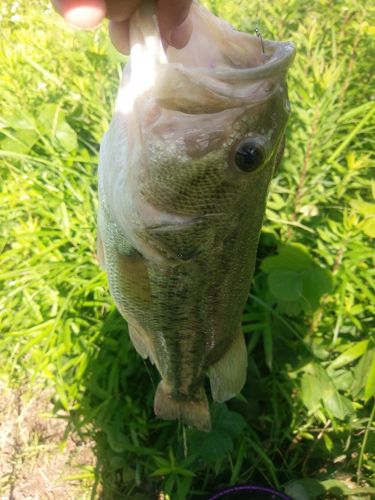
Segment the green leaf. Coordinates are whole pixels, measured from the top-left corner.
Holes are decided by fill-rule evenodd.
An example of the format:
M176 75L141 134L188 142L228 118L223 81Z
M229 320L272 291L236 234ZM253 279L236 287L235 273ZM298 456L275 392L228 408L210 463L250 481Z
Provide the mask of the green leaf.
M204 437L197 433L191 436L190 443L191 451L209 462L214 462L218 459L222 458L233 449L233 441L230 435L226 433L222 433L215 430L213 430Z
M212 462L222 458L233 449L233 440L245 427L246 423L240 414L229 410L225 404L214 404L211 411L212 419L212 431L208 433L195 430L191 431L189 442L191 451L206 460Z
M302 396L302 400L305 405L310 413L314 413L321 405L321 392L320 388L317 383L316 377L315 377L309 373L305 373L302 378L301 385Z
M227 432L231 437L235 438L239 434L240 434L246 425L246 423L242 416L238 413L234 411L229 410L225 404L214 404L212 410L212 421L213 425L217 430L221 430Z
M365 401L367 402L371 397L375 395L375 357L374 357L371 364L371 367L368 374L368 378L365 386L364 397Z
M306 370L302 380L302 399L311 414L322 405L335 417L341 420L353 412L353 407L351 401L339 394L333 382L323 367L316 363L312 363L305 368Z
M326 393L326 394L323 400L324 406L327 410L331 412L333 416L341 420L346 419L344 418L352 413L354 409L350 400L344 396L340 395L336 389Z
M176 498L180 498L183 499L188 498L189 491L191 487L192 479L191 477L187 477L183 478L178 477L176 478L177 484L177 491Z
M370 217L364 221L361 227L364 233L368 236L372 238L375 238L375 217Z
M77 149L77 137L75 132L65 120L65 114L59 105L50 103L46 103L42 108L38 118L38 123L40 123L40 127L44 134L51 137L52 140L56 140L61 147L68 152Z
M293 244L295 245L282 246L279 250L278 255L265 258L261 265L261 269L266 272L269 273L275 270L284 269L292 271L301 271L314 264L314 262L308 254L306 247L301 244Z
M366 494L371 495L375 493L375 488L369 487L356 487L352 488L347 485L344 481L333 479L329 479L320 482L326 492L328 492L341 499L342 495L349 495L351 496L357 494Z
M297 316L302 312L302 308L300 302L296 301L288 301L280 300L278 303L278 310L282 313L286 314L290 316Z
M117 453L122 453L128 448L131 443L128 437L116 426L111 426L113 427L108 426L106 433L109 445L112 450Z
M302 294L303 283L302 282L302 278L300 274L293 271L283 270L275 270L268 276L268 283L271 291L275 297L287 301L292 301L298 299Z
M352 370L346 369L338 370L331 374L330 368L329 366L328 370L334 381L337 390L346 391L350 390L351 385L352 387L353 381L353 374Z
M162 476L163 476L167 475L171 473L171 469L170 466L166 466L168 467L164 467L157 469L150 474L151 477Z
M32 115L27 113L27 110L22 112L15 112L15 114L11 116L7 116L4 120L4 125L15 130L31 130L36 131L37 127L35 119Z
M174 466L173 472L182 476L187 477L194 477L195 475L195 473L189 470L182 467L177 467L179 466L175 467Z
M285 492L294 500L308 500L316 498L323 498L325 493L329 493L333 495L337 498L342 498L345 496L350 496L357 494L366 494L370 496L375 493L375 488L369 487L356 487L352 488L347 486L345 482L338 480L332 479L321 481L313 479L301 479L288 483L285 488Z
M327 451L330 452L331 452L333 448L333 442L332 440L327 433L325 433L323 434L323 438Z
M56 126L60 121L64 120L64 116L60 105L53 103L45 103L40 109L37 119L38 121L38 125L41 131L45 134L50 134L54 130Z
M364 398L364 390L367 384L369 378L369 374L373 365L375 361L375 349L371 349L366 351L355 368L354 371L353 384L350 391L353 398Z
M352 362L361 356L366 352L369 340L363 340L358 342L353 345L348 349L341 354L331 363L329 368L332 370L342 367Z
M313 312L319 307L320 301L323 295L332 291L332 279L330 273L324 269L314 265L314 267L311 267L302 272L303 292L303 296L307 299Z
M63 121L59 123L56 129L55 136L62 148L69 152L73 150L77 149L77 137L75 132L70 126L67 122Z
M325 370L321 365L316 363L312 363L306 367L307 373L311 373L312 376L316 379L317 389L320 394L320 398L324 398L327 395L332 392L332 383L328 375Z
M268 284L273 295L278 301L278 307L280 311L292 315L298 315L302 309L307 313L315 311L319 306L321 298L325 293L329 293L332 289L332 278L329 272L316 264L312 258L308 255L306 247L302 245L288 245L280 248L278 255L266 258L260 267L268 274Z
M23 129L19 129L8 136L1 140L0 145L0 149L4 151L8 151L17 153L24 154L30 151L30 150L37 141L39 136L35 130Z
M361 199L355 199L357 200L352 200L350 201L350 205L357 211L361 213L362 215L366 216L371 215L375 215L375 203L370 203L365 201Z
M301 479L289 483L286 485L285 490L286 494L290 496L294 500L308 500L319 497L324 494L325 490L319 481L314 479Z

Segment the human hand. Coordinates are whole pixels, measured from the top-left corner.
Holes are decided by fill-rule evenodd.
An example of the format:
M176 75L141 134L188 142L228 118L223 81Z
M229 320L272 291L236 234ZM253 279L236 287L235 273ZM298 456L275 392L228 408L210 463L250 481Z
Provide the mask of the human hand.
M118 51L128 55L129 51L129 19L142 0L51 0L56 10L70 23L80 28L87 29L95 27L106 17L110 20L109 27L110 36L113 44ZM170 45L176 48L182 48L188 43L192 30L192 24L189 16L189 12L192 0L155 0L157 4L157 12L159 27L162 38Z

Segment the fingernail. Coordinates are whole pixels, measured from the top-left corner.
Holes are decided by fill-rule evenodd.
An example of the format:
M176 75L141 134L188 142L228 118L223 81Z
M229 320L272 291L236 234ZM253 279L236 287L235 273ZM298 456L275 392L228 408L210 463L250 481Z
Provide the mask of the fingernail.
M79 4L74 4L64 12L64 17L68 22L77 27L85 29L89 29L97 27L103 19L105 15L106 11L106 6L103 0L87 0Z

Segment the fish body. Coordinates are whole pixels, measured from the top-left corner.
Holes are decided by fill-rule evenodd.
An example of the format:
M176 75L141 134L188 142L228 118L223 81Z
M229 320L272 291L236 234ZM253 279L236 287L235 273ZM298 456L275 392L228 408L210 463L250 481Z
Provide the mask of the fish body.
M98 255L107 274L110 291L120 312L128 322L130 337L139 355L154 362L162 378L155 394L155 413L165 419L179 419L202 430L210 430L210 418L207 399L203 386L205 376L209 375L213 399L222 402L239 393L246 379L247 355L241 327L241 316L247 297L254 266L269 184L281 152L289 108L285 76L295 52L291 43L261 42L257 37L238 32L197 4L192 5L193 35L184 50L163 49L151 3L146 2L130 21L131 57L123 75L112 122L101 143L99 173Z

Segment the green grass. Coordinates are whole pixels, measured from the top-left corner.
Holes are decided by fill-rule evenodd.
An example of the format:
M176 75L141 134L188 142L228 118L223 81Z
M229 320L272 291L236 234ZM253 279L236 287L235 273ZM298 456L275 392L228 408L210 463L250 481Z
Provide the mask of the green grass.
M155 498L162 491L173 499L202 498L223 486L253 482L286 490L294 498L368 498L375 493L374 418L375 371L373 246L375 203L375 185L369 173L375 128L373 102L370 95L370 78L373 73L374 27L370 27L370 3L357 0L326 1L282 0L257 2L213 0L206 2L212 10L241 29L254 32L257 19L264 38L294 40L298 55L290 72L289 85L292 108L285 157L272 184L249 303L244 314L244 329L249 352L249 374L242 396L222 405L212 405L213 431L209 435L154 418L152 404L158 374L136 354L127 337L126 325L115 309L107 289L106 280L95 261L96 176L98 145L110 119L123 58L115 53L108 42L105 28L89 34L73 30L57 17L46 2L5 1L0 8L2 31L0 41L0 159L1 165L0 218L0 321L1 327L0 348L1 376L13 388L32 380L35 386L53 387L56 416L65 410L68 426L96 443L97 468L92 474L92 499L99 484L105 498ZM280 291L280 278L288 285Z

